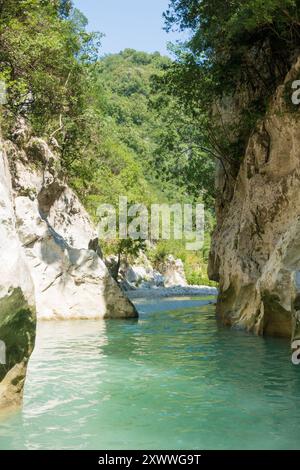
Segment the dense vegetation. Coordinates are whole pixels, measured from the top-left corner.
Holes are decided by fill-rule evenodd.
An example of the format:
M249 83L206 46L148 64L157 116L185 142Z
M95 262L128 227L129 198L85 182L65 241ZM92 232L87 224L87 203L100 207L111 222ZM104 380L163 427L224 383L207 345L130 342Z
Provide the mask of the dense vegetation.
M213 204L213 161L208 158L200 141L198 124L185 111L179 99L160 87L160 82L166 71L172 65L170 60L157 54L149 54L128 50L116 55L100 58L101 34L86 33L86 18L67 0L0 0L0 80L6 82L8 98L1 114L1 128L5 136L12 138L14 125L20 116L25 116L36 134L50 141L56 140L60 151L62 171L94 217L99 202L117 203L119 195L126 195L129 201L146 203L172 201L180 202L205 200L210 209ZM183 243L172 241L159 243L151 257L160 257L170 253L188 258L183 249ZM205 275L204 261L207 256L208 235L205 251L193 257L193 267L189 275L195 282ZM125 249L128 253L136 251L136 243L124 247L122 243L116 241L104 247L106 251ZM208 232L212 228L211 208L208 214Z
M37 134L49 140L57 139L62 169L93 217L99 202L117 203L119 195L126 195L129 201L146 203L157 202L205 201L207 209L207 237L205 249L194 256L184 252L182 243L173 241L159 243L153 256L159 258L170 252L185 259L187 266L194 266L189 273L190 280L200 283L203 273L213 221L214 184L213 179L215 161L219 161L225 172L235 178L249 136L258 119L265 112L269 97L288 71L300 43L299 0L230 0L171 0L165 16L166 29L178 28L190 31L190 39L187 43L174 47L175 61L161 57L159 53L149 54L126 49L120 54L100 58L101 33L86 33L86 18L67 0L0 0L0 80L6 82L8 99L1 115L1 129L6 137L11 137L14 125L20 116L25 116ZM221 111L225 98L236 105L236 119L224 122ZM122 243L116 241L105 247L107 251L124 249L133 253L137 248L136 243L124 248Z
M189 42L176 49L177 59L169 70L163 81L163 86L181 100L190 115L202 123L203 136L203 144L228 170L235 177L249 136L257 121L265 111L269 98L278 84L282 81L289 69L300 43L299 0L235 0L231 1L217 0L170 0L168 10L165 14L166 29L174 29L188 30L190 34ZM236 112L236 122L225 122L220 111L225 97L230 100Z
M187 43L174 47L175 61L161 57L159 53L149 54L128 49L119 54L100 58L101 33L86 33L86 18L67 0L0 0L0 80L6 82L8 98L1 114L1 129L6 137L11 137L14 125L20 116L25 116L37 134L49 140L57 139L62 169L93 217L100 202L117 203L119 195L126 195L131 203L205 201L207 209L207 237L205 249L194 256L183 251L183 243L172 241L159 243L151 256L160 258L169 252L182 257L190 268L189 279L200 282L203 274L213 220L214 183L213 178L215 161L219 161L225 172L235 178L249 136L258 119L265 112L269 97L288 71L300 43L299 0L230 0L171 0L165 16L166 29L178 28L190 31L190 39ZM221 110L225 99L237 106L235 120L224 121ZM134 253L139 244L124 244L116 240L104 249Z
M194 202L204 200L207 204L207 227L206 244L203 250L195 256L185 252L185 242L171 240L157 243L148 253L155 261L171 253L184 259L190 282L207 282L206 267L210 235L213 225L212 196L213 192L214 164L202 151L192 147L196 144L195 136L199 131L196 124L183 112L176 99L160 90L155 91L155 78L162 77L171 64L170 58L162 57L159 53L149 54L127 49L119 54L107 56L98 61L94 68L93 83L96 91L93 102L99 113L101 125L94 140L100 142L97 151L101 158L99 168L90 175L87 182L88 191L85 201L91 213L95 213L99 202L117 202L119 195L126 195L129 201L143 203L149 206L153 202ZM107 252L123 249L128 253L134 255L138 247L146 248L141 244L132 244L124 242L104 246ZM81 176L74 179L78 192L84 196L82 189L83 180ZM186 142L181 138L184 133L186 137Z

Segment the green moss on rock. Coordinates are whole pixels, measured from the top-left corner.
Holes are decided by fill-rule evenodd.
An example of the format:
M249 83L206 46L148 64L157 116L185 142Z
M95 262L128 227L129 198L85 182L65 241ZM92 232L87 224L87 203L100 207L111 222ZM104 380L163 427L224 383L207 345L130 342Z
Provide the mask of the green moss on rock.
M0 300L0 340L5 343L6 351L6 364L0 365L0 381L3 380L8 371L18 364L24 361L27 362L33 349L35 340L35 309L28 304L21 289L17 288L8 296Z

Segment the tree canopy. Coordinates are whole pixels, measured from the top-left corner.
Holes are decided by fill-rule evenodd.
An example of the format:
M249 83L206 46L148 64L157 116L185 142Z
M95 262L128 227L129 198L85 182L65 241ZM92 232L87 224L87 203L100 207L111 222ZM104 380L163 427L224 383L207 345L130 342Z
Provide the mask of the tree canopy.
M265 113L269 97L283 80L291 66L300 43L299 0L253 0L249 1L233 0L228 1L214 0L171 0L165 16L167 30L176 28L189 30L190 38L186 43L174 48L176 59L164 78L163 86L180 99L190 114L203 123L203 134L206 144L217 159L227 163L235 175L249 137L257 120ZM236 118L235 126L230 123L222 121L218 108L224 98L233 98L231 108L235 107L234 100L237 93L244 98L237 103L240 119Z

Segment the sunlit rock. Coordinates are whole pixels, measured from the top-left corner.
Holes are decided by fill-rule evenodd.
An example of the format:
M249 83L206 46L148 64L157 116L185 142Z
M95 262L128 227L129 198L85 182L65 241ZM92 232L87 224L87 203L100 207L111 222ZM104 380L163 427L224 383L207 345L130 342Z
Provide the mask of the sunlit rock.
M17 233L10 174L6 155L2 145L0 152L0 273L0 339L2 350L0 369L0 407L17 405L21 402L27 364L34 345L35 335L35 302L33 285L28 264Z
M300 74L300 58L286 78L285 83L278 88L269 105L266 116L258 125L249 140L247 150L235 181L230 182L221 168L218 173L217 188L222 196L217 201L218 224L213 237L209 270L210 278L220 282L220 292L217 309L218 314L225 324L246 328L258 334L265 334L289 337L293 336L300 337L298 315L300 256L300 140L298 108L294 109L292 104L288 102L287 86Z

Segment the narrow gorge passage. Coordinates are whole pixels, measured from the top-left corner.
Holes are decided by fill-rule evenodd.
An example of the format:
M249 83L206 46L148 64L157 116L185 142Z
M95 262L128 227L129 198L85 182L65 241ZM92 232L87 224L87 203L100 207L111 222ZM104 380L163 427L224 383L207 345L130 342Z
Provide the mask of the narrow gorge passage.
M204 465L218 458L231 465L236 458L232 452L216 453L207 450L241 451L242 462L272 463L272 457L286 465L287 456L272 451L300 449L300 53L300 0L0 0L0 451L16 465L76 463L132 467L156 462Z

